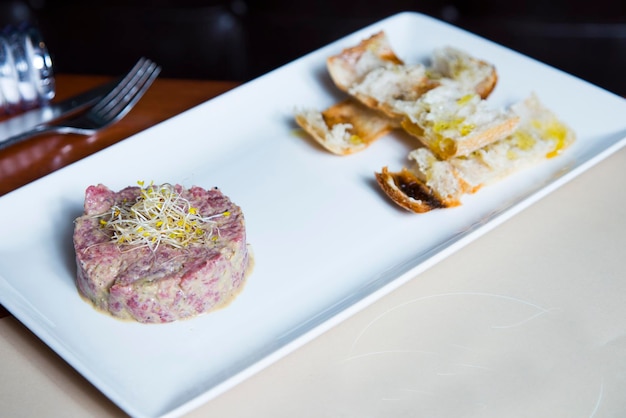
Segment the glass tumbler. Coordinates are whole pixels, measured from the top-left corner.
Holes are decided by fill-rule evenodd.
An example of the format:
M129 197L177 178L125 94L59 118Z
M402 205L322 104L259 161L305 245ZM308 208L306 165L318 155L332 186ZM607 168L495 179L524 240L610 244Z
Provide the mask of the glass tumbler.
M55 86L52 68L52 62L46 46L38 29L33 26L21 28L8 27L0 33L0 112L9 114L36 107L51 100L55 94Z

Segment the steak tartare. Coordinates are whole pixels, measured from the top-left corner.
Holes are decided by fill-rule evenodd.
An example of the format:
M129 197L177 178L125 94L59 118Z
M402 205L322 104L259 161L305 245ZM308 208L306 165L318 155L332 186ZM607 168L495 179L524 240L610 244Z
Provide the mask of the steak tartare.
M240 208L216 188L207 190L199 187L185 188L179 185L142 186L140 182L140 187L131 187L115 192L103 185L89 186L86 191L83 215L76 219L73 238L77 263L77 286L81 295L93 303L96 308L121 319L129 319L144 323L164 323L195 316L223 306L236 296L243 286L251 263L247 246L244 216Z

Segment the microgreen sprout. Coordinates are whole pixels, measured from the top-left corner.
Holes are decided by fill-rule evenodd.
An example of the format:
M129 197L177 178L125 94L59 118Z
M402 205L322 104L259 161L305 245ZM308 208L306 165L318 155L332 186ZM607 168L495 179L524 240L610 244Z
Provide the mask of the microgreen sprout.
M192 244L204 244L216 241L219 235L216 223L213 219L220 216L230 216L228 211L208 216L202 216L197 208L192 206L190 202L178 193L172 185L166 184L156 186L152 184L144 187L144 182L139 181L140 193L135 201L124 201L119 204L113 205L108 212L98 215L100 227L110 232L112 241L121 245L137 247L147 247L154 251L162 244L168 245L176 248L184 248Z

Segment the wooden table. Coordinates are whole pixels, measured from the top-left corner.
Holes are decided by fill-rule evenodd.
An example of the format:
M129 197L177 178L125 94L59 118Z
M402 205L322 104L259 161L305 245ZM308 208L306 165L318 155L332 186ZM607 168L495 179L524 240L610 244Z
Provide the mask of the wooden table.
M401 287L234 388L190 413L189 417L218 416L222 418L249 417L412 417L432 406L431 415L450 417L456 407L468 411L467 415L484 417L561 416L565 408L578 411L581 416L625 416L623 396L626 391L626 307L626 263L623 256L626 245L626 187L626 148L622 150ZM119 409L7 312L0 320L0 416L115 417L123 415ZM165 80L160 78L125 120L98 134L93 141L55 136L24 144L0 154L2 194L7 192L236 86L233 82ZM59 99L108 80L102 77L58 76ZM438 341L425 341L422 337L432 327L441 327ZM492 317L489 309L506 305L511 317ZM437 317L424 317L422 307L435 302ZM540 353L538 362L527 362L529 352Z

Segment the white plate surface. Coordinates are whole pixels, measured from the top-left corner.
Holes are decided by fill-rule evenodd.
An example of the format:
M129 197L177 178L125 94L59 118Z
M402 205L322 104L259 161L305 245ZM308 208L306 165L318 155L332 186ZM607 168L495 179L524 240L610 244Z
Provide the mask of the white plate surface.
M410 279L619 149L626 141L626 102L622 98L498 45L444 23L416 13L403 13L379 22L180 115L0 198L0 302L46 343L128 414L135 416L178 416L218 395ZM407 62L424 62L434 48L450 44L496 64L501 79L489 101L504 106L534 93L578 133L578 141L560 157L513 176L466 199L462 207L417 215L399 210L380 193L372 173L387 164L394 170L404 164L412 141L399 134L388 135L360 154L347 157L332 156L298 133L293 118L294 107L325 107L340 99L325 70L325 58L380 30L386 30L395 52ZM243 208L257 266L243 292L228 308L187 321L161 325L145 325L118 321L94 310L78 296L74 285L75 269L72 242L73 219L81 213L85 187L101 182L116 190L139 180L219 187Z

